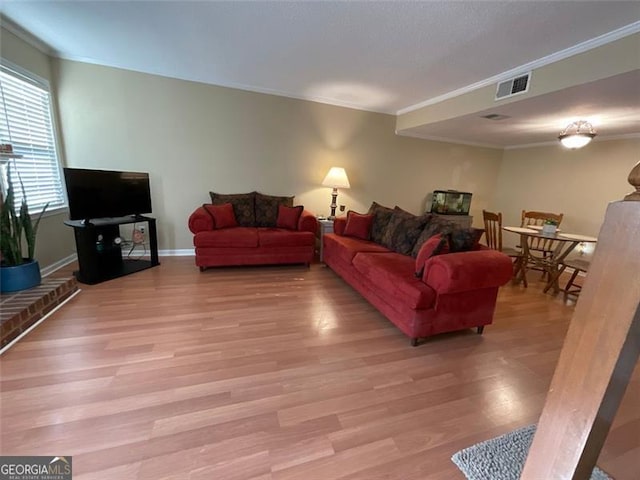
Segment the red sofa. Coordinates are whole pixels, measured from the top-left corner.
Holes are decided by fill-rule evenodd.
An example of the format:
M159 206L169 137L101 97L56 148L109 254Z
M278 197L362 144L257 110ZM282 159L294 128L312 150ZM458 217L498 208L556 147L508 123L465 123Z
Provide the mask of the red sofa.
M188 223L189 229L194 234L195 262L203 271L206 267L244 265L283 264L309 264L314 260L316 236L318 221L312 213L303 210L297 223L291 228L281 228L265 226L246 226L251 224L246 223L231 227L217 228L213 217L206 209L207 204L195 210L190 216ZM241 222L240 215L236 214Z
M426 261L421 278L416 277L416 260L411 256L394 252L375 242L343 235L347 219L340 217L334 221L334 233L323 235L323 261L336 273L355 289L411 339L412 345L417 346L418 339L441 333L476 327L481 334L484 326L492 323L498 289L511 279L513 268L509 257L499 252L480 247L473 251L453 253L433 256Z

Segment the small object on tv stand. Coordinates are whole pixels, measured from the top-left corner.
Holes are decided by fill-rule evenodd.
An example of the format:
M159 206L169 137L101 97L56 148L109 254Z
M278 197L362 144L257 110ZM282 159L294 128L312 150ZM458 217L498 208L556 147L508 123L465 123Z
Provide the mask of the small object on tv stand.
M112 219L70 220L63 222L74 229L79 268L74 274L79 282L87 284L94 284L144 270L159 265L156 224L156 219L149 217L139 215ZM121 237L118 226L125 224L133 224L140 222L148 222L149 247L150 259L133 259L123 258Z

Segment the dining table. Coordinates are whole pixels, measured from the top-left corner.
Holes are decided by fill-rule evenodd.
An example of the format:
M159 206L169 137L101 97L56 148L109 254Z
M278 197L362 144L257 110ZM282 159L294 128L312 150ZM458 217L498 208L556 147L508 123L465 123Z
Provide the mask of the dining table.
M544 288L544 294L551 289L557 294L559 290L559 279L561 272L561 266L566 257L581 243L597 243L597 238L584 235L569 233L559 230L552 234L543 232L542 226L528 225L524 227L503 226L503 230L520 235L523 257L522 268L518 270L517 282L522 281L526 284L526 275L529 268L541 269L546 274L547 282ZM532 244L535 239L538 247L532 249Z

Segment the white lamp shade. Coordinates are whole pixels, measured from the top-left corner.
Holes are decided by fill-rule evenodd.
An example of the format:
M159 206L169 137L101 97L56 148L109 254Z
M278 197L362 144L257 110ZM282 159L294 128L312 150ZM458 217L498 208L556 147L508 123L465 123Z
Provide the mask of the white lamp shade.
M345 169L340 167L332 167L327 174L323 180L322 185L327 187L347 189L350 188L349 182Z

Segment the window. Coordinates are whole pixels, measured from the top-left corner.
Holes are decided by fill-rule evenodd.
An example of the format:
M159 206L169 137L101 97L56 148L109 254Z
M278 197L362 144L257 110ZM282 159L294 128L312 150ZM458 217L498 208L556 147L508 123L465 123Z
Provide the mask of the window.
M15 194L15 203L18 208L22 201L22 192L18 178L18 172L24 186L30 213L39 213L48 202L47 212L65 206L65 201L51 118L51 106L48 82L35 78L8 66L3 63L0 67L0 143L12 144L14 153L23 157L11 160L11 178Z

